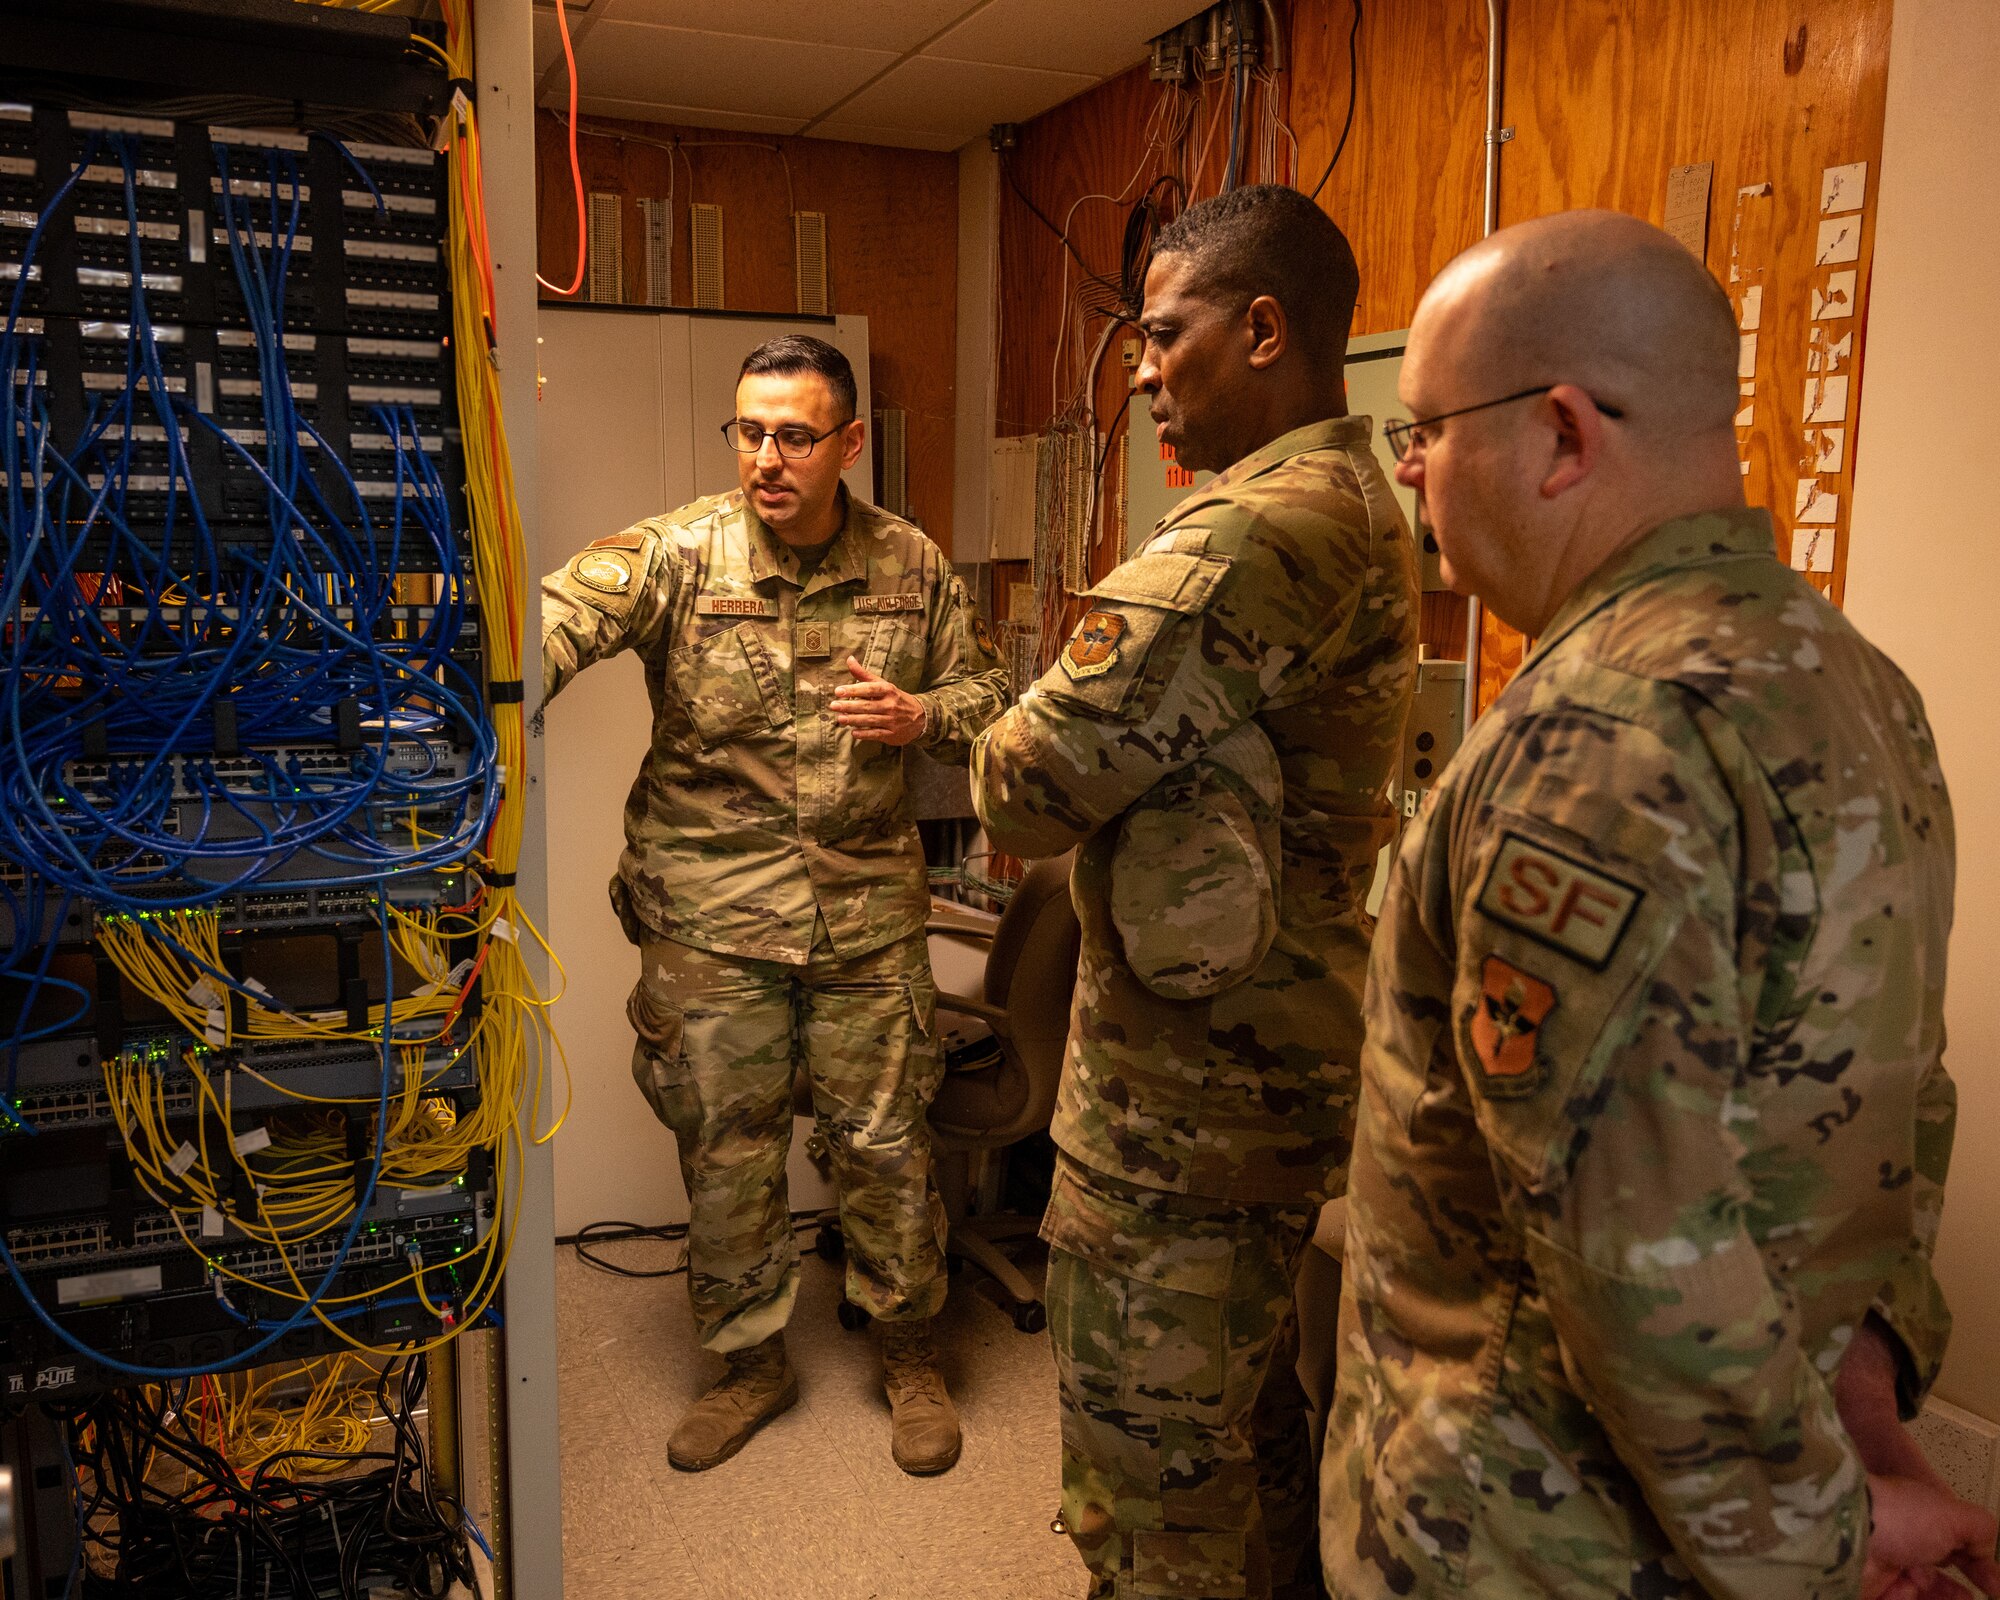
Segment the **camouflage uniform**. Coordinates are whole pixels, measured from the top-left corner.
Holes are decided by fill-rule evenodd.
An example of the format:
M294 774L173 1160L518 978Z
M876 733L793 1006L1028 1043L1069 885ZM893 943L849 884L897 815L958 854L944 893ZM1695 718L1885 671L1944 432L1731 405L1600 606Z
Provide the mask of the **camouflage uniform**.
M1142 550L1088 593L1092 605L1056 664L974 751L974 800L997 848L1036 857L1081 844L1072 882L1084 947L1053 1133L1065 1157L1043 1235L1052 1243L1049 1298L1064 1408L1064 1512L1101 1594L1221 1597L1311 1590L1312 1500L1302 1398L1289 1373L1275 1376L1261 1422L1252 1416L1289 1308L1292 1274L1317 1204L1342 1187L1357 1089L1367 932L1360 904L1391 823L1387 799L1413 684L1418 615L1412 539L1370 448L1367 419L1343 418L1293 431L1254 453L1177 506ZM1257 1483L1277 1451L1288 1467Z
M804 1064L833 1154L849 1260L848 1297L882 1319L928 1317L943 1301L942 1224L923 1115L939 1076L930 1035L933 995L923 932L928 906L923 849L903 802L904 750L852 737L830 715L849 655L925 702L928 726L919 743L939 759L964 761L974 737L1005 705L1004 670L948 561L917 529L843 492L843 529L812 572L731 492L597 541L543 584L544 701L593 661L629 648L641 654L654 715L652 745L625 807L626 844L611 894L627 934L643 947L642 977L629 1008L639 1038L633 1074L677 1139L691 1201L690 1288L703 1345L719 1351L747 1348L785 1323L798 1271L784 1179L794 1061Z
M1840 1598L1857 1594L1869 1521L1863 1469L1836 1415L1830 1380L1855 1329L1873 1308L1903 1343L1903 1403L1913 1408L1941 1362L1949 1322L1928 1266L1952 1136L1954 1092L1940 1061L1942 992L1954 878L1951 813L1918 694L1804 579L1777 563L1767 515L1737 509L1660 526L1580 586L1433 789L1400 851L1373 953L1361 1120L1351 1183L1337 1398L1326 1444L1323 1556L1336 1595Z

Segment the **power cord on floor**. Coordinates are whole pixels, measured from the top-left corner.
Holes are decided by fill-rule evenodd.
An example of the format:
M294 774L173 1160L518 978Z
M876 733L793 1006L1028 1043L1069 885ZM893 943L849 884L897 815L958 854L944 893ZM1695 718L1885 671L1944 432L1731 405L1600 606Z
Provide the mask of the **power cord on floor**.
M587 1224L574 1235L559 1238L557 1242L573 1247L579 1260L595 1269L622 1278L643 1280L669 1278L688 1270L687 1223L644 1225L622 1220L606 1220ZM627 1268L594 1253L589 1246L643 1239L681 1247L678 1258L662 1269ZM809 1230L816 1235L821 1228L836 1221L836 1213L825 1210L792 1212L791 1219L795 1234Z

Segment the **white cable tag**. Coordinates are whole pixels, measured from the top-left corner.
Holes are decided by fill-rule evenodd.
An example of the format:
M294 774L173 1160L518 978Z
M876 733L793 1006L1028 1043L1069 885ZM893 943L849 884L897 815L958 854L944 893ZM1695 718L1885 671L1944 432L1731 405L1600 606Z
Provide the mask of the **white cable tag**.
M202 1238L221 1238L224 1234L224 1220L218 1209L204 1204L201 1211L201 1220L200 1233Z
M206 1042L211 1046L222 1047L227 1044L226 1012L219 1006L213 1006L206 1012L204 1035Z
M222 991L212 978L204 974L199 976L189 984L184 992L186 998L191 1002L207 1010L222 1005L224 998Z
M270 1009L280 1009L267 988L254 978L245 978L243 982L243 987L270 1004Z
M517 933L510 920L504 917L495 919L491 926L491 937L512 944L517 944Z
M198 1152L193 1144L184 1141L166 1164L168 1172L177 1178L185 1175L192 1167L198 1158Z
M239 1157L246 1157L269 1147L272 1141L268 1130L261 1126L256 1126L235 1137L231 1144Z
M462 987L470 975L474 964L472 958L464 958L454 965L443 981L448 988L455 989Z
M191 264L203 264L207 261L208 226L205 212L200 208L190 208L188 215L188 253Z

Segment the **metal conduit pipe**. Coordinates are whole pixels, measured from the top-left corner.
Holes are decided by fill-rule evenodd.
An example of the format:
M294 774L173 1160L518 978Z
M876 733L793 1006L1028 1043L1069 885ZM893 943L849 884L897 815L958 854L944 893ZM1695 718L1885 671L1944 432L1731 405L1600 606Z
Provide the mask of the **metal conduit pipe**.
M1504 0L1487 0L1488 28L1487 103L1485 142L1483 237L1490 236L1498 228L1500 151L1504 138L1502 127L1502 53L1504 30ZM1466 639L1466 670L1463 697L1463 726L1468 737L1478 708L1483 607L1478 597L1469 597Z

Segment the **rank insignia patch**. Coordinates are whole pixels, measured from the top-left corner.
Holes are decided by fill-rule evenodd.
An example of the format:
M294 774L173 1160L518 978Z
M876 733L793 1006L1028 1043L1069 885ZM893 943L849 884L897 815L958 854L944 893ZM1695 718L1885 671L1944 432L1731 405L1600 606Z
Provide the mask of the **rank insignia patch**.
M1644 891L1567 854L1513 832L1505 833L1476 905L1481 913L1598 971L1604 970L1643 900Z
M794 638L794 654L797 659L827 659L831 652L831 630L827 622L803 622L795 625Z
M622 594L631 586L632 570L627 558L619 554L591 551L576 559L571 569L578 580L593 589L606 594Z
M1538 1029L1557 1005L1556 989L1497 956L1488 955L1483 965L1481 990L1470 1026L1471 1041L1483 1072L1487 1094L1505 1096L1530 1094L1542 1081L1537 1066Z
M1075 681L1103 674L1116 665L1119 658L1121 640L1128 627L1126 618L1116 613L1094 610L1085 616L1060 656L1064 670Z

